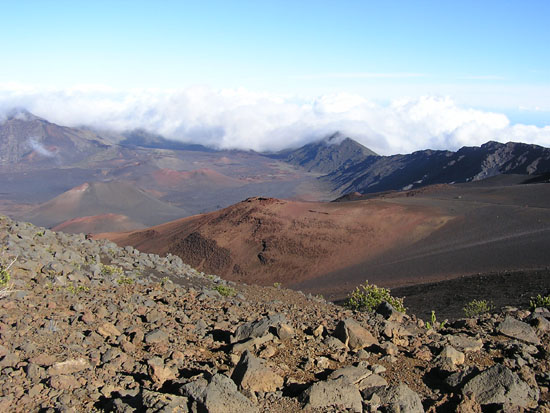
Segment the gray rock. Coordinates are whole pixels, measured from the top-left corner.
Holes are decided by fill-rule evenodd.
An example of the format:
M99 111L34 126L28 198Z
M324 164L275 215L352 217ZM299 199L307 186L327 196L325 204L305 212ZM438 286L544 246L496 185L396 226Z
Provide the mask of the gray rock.
M352 384L356 384L360 382L373 374L369 368L365 366L348 366L336 370L327 377L332 380L337 379L341 377L346 377Z
M189 411L187 407L188 399L185 397L175 395L167 393L160 393L144 389L142 395L142 400L147 413L188 413Z
M383 301L376 309L376 313L381 314L385 319L393 321L401 322L403 319L404 315L403 313L398 311L389 303L385 301Z
M356 350L368 347L372 345L378 345L378 342L374 336L367 330L361 326L358 322L351 318L340 321L335 329L334 336L341 340L342 342L352 350Z
M337 379L333 380L316 382L310 387L302 393L302 398L306 403L305 409L324 409L335 408L341 411L348 409L354 412L362 412L362 398L358 388L351 383L347 377L342 376Z
M231 342L233 343L250 338L261 337L269 332L270 328L276 329L280 324L286 324L286 317L282 314L274 314L276 315L269 316L253 322L244 324L238 327L232 337Z
M540 345L540 340L537 336L535 330L530 326L528 324L509 316L506 316L505 320L501 323L497 329L497 332L507 336L533 344Z
M259 413L258 409L251 401L238 391L236 384L229 378L221 374L215 374L209 382L203 378L184 385L180 390L182 394L191 400L196 411L204 411L210 413Z
M71 359L61 362L56 363L47 370L47 374L50 376L63 375L72 374L87 369L91 367L90 363L85 358L80 358L78 359Z
M424 413L424 411L420 397L405 384L402 383L395 386L391 386L376 392L376 393L380 398L381 405L385 407L387 412L398 413Z
M539 388L532 388L518 377L518 375L506 367L501 365L495 365L476 376L466 383L462 390L463 394L473 394L478 402L483 405L492 404L501 404L508 403L526 408L536 408L539 397Z
M145 342L148 344L154 344L162 342L167 340L169 336L166 332L160 329L156 329L145 335Z
M450 345L456 349L462 352L472 352L479 351L483 348L483 343L481 339L475 339L470 337L455 335L450 335L446 337Z
M243 354L231 377L235 383L245 390L254 391L273 392L282 387L284 381L282 377L277 374L266 365L264 361L256 357L247 350Z

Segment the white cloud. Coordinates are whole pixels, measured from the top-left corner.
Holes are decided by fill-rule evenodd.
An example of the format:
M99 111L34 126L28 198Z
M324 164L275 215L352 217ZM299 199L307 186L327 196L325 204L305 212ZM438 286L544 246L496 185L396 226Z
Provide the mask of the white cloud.
M31 146L29 147L41 155L47 157L54 157L56 154L45 147L34 137L30 137L28 141L28 145Z
M205 87L194 87L182 90L145 89L122 91L96 85L84 85L64 90L43 89L13 84L0 84L0 112L16 107L24 107L33 113L50 121L69 126L88 125L99 128L120 130L143 128L162 134L170 138L224 148L263 150L277 150L292 146L297 146L339 130L381 154L406 153L422 149L456 149L465 145L479 145L489 140L506 141L511 140L550 146L550 126L544 127L517 124L512 125L506 115L459 106L451 98L428 96L395 100L387 105L376 104L361 95L340 93L308 98L254 92L243 89L230 89L216 90Z

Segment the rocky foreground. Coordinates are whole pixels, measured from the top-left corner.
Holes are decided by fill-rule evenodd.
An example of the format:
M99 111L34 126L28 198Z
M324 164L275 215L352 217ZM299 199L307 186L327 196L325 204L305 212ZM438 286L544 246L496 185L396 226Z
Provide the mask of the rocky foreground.
M315 297L288 290L234 284L196 271L174 256L162 257L141 253L131 247L121 248L110 242L89 240L80 235L57 233L2 217L0 221L0 237L4 249L0 259L10 279L0 292L0 411L31 411L200 412L225 413L314 411L319 412L437 412L550 411L550 312L539 308L534 312L512 308L497 314L488 314L427 329L423 321L398 312L383 303L375 314L355 313Z

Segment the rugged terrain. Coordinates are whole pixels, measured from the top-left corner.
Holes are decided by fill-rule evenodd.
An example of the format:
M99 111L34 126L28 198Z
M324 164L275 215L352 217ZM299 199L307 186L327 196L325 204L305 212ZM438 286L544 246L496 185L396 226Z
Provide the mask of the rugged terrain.
M327 201L355 191L363 194L391 190L413 189L433 184L470 182L501 174L544 174L550 170L550 148L511 142L504 144L490 142L480 147L464 147L456 152L425 150L410 154L379 156L351 138L337 132L297 148L292 148L273 154L248 151L219 150L195 144L170 140L143 130L121 132L93 130L85 127L71 128L55 124L21 109L11 111L0 122L0 212L12 217L51 227L62 224L64 220L82 218L78 226L64 225L64 231L79 230L92 233L97 227L95 218L105 221L105 213L126 216L126 222L112 219L112 230L125 231L135 221L135 229L157 220L171 221L173 214L155 214L154 209L140 219L132 216L134 197L118 197L116 207L106 211L104 206L114 201L106 194L90 203L83 215L71 215L62 220L51 220L49 208L53 201L61 210L69 208L62 201L83 185L115 182L133 187L134 192L141 191L165 204L161 209L179 208L181 217L218 210L250 197L257 196L309 201Z
M431 186L419 189L362 196L354 195L333 203L300 202L263 198L252 198L216 212L187 218L147 229L124 233L101 234L122 246L130 245L147 252L176 254L200 270L213 272L229 280L272 285L275 281L292 288L315 294L323 294L327 299L340 300L364 280L392 288L439 281L478 274L546 271L550 265L547 252L550 248L550 183L529 183L531 178L518 175L502 175L485 180L463 184ZM490 290L485 298L498 299L499 290Z
M82 235L63 234L2 218L0 222L3 267L11 276L0 300L0 411L230 412L295 412L305 410L321 412L413 412L550 411L550 312L541 308L534 312L515 308L429 328L413 315L404 315L383 304L373 313L353 312L311 296L279 288L251 286L223 281L218 277L197 272L174 256L160 257L127 247L123 249L110 242L89 240Z

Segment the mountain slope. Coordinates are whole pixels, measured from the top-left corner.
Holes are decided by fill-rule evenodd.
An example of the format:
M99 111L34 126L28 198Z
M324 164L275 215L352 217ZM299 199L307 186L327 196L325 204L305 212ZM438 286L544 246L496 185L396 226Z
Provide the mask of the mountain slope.
M83 233L87 234L92 233L99 233L109 231L129 231L146 228L145 225L131 220L127 216L109 213L95 216L89 216L74 218L61 223L52 228L53 231L61 231L67 233Z
M121 182L97 182L95 183L86 183L74 188L35 208L26 215L24 218L37 225L52 227L71 219L111 213L127 216L132 221L149 226L187 215L184 210L163 202L151 196L130 184Z
M372 193L393 190L409 189L439 183L455 183L475 181L500 174L542 174L550 171L550 149L535 145L511 142L504 144L493 142L489 142L479 147L464 147L456 152L425 150L406 155L400 155L377 157L372 156L350 166L345 166L328 174L322 179L332 184L336 190L342 193L356 192L365 193Z
M299 149L283 151L275 156L293 165L302 167L311 172L329 173L339 168L348 166L361 161L370 156L377 156L374 152L348 137L347 137L338 132L322 140L305 145Z
M61 167L76 163L109 147L100 136L90 131L60 126L33 115L24 110L13 110L7 114L5 120L0 123L0 170L8 171L41 169L55 167Z
M147 252L178 255L201 270L217 274L231 280L269 285L277 281L303 291L322 294L332 299L339 299L365 280L386 286L398 286L452 278L464 275L497 271L519 271L546 268L550 263L547 252L550 248L550 184L516 184L519 178L511 175L510 181L496 177L489 184L482 181L464 184L432 186L410 191L386 194L364 200L334 203L311 203L262 198L253 198L216 212L187 218L144 230L121 234L101 234L122 246L130 245Z
M391 249L419 241L448 221L447 217L430 208L423 209L380 202L339 203L310 203L255 197L213 213L186 218L142 231L120 234L102 234L120 245L131 245L143 251L177 255L201 270L215 273L228 279L271 285L275 282L289 283L313 278L325 273L364 261Z

